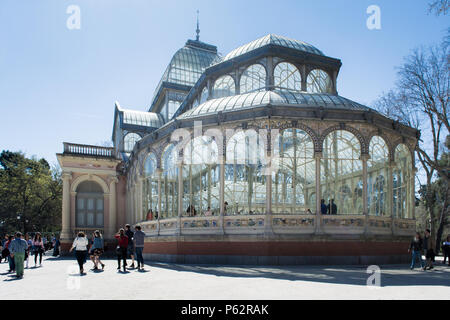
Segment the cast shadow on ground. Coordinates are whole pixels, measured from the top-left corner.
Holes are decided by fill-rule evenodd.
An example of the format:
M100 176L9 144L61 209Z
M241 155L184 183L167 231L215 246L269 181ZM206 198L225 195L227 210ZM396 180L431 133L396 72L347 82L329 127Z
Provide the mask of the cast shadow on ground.
M155 262L146 264L152 267L161 268L182 272L192 272L202 274L213 275L219 277L254 278L263 278L280 280L299 281L306 281L339 284L366 286L368 279L372 273L366 273L367 267L363 266L256 266L240 265L221 266L217 265L185 264L159 263ZM450 286L450 267L437 264L433 270L429 271L422 271L417 268L412 272L407 265L390 265L380 266L381 270L381 279L380 283L382 287L399 286Z

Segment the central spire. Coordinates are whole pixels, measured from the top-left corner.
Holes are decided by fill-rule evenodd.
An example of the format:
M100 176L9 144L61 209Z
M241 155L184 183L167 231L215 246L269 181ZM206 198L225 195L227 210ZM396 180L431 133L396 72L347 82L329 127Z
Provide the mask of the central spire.
M200 32L199 25L199 10L197 10L197 22L196 37L196 41L199 41L199 36Z

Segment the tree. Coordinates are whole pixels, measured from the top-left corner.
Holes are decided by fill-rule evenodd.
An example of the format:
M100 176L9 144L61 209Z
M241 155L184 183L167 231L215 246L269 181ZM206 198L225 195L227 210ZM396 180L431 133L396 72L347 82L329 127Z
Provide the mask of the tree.
M433 12L438 16L441 14L446 15L449 9L450 5L450 1L448 0L436 0L429 3L429 11L430 13Z
M445 196L441 200L443 204L440 214L434 210L435 196L433 189L433 181L439 176L444 186L448 186L450 175L450 166L449 157L444 155L448 152L448 146L444 143L450 132L449 113L448 105L450 94L450 76L449 72L450 64L449 45L445 41L439 46L431 47L427 49L421 48L413 50L411 54L405 58L404 64L399 68L397 82L394 89L383 95L375 102L375 108L384 113L388 116L417 129L422 133L415 149L418 160L426 175L426 183L422 189L422 198L431 219L431 229L436 238L437 247L442 235L443 224L448 214L448 192L444 192Z
M19 230L25 233L31 231L45 231L52 232L57 231L61 223L61 206L62 184L59 171L55 168L51 169L46 159L28 159L22 153L18 152L3 151L0 155L0 221L4 231L11 232Z

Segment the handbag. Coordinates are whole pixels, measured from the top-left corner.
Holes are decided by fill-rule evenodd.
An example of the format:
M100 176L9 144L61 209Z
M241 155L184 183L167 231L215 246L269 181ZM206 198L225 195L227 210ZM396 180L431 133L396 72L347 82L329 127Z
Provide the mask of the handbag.
M116 252L119 256L122 252L122 251L119 245L116 247Z

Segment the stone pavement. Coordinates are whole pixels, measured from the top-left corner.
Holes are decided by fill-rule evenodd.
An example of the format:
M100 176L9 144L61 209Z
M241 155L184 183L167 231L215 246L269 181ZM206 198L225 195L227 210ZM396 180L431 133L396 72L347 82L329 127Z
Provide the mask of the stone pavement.
M94 272L90 261L85 265L86 275L80 276L78 272L78 266L74 258L61 258L45 257L41 267L34 268L34 261L30 261L30 269L25 269L24 279L18 279L7 273L8 263L0 263L0 299L180 299L184 300L207 299L248 299L252 300L269 299L281 300L288 299L450 299L450 267L443 265L438 259L435 269L430 271L422 271L418 269L411 271L407 265L399 265L381 266L381 287L368 287L366 283L369 276L364 266L284 266L229 266L207 265L184 265L164 263L151 263L146 265L146 273L130 269L127 273L117 272L117 260L104 260L106 266L104 271Z

